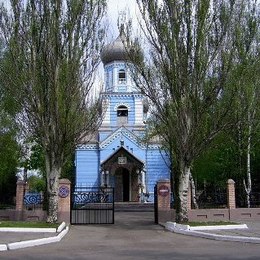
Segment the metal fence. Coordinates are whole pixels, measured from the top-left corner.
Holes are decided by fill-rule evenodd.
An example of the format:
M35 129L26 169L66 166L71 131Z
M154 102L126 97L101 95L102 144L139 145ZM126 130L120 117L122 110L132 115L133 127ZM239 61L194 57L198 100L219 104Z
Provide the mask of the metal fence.
M76 187L72 194L71 203L71 224L114 224L114 188L89 187Z
M197 203L199 207L199 208L203 209L204 208L226 208L227 206L227 193L226 189L214 189L210 188L212 189L206 189L201 192L199 196L197 196Z
M43 194L38 192L26 192L24 196L24 206L26 210L30 210L41 209L43 208Z
M242 190L236 191L236 207L241 208L246 208L247 206L247 197L245 191L241 189ZM256 208L260 207L260 192L253 191L250 195L250 207L252 208Z

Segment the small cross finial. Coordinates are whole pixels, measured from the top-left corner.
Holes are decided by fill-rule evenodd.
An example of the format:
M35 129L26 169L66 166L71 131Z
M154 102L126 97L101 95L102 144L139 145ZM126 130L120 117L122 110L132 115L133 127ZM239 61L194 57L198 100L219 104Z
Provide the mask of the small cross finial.
M121 11L119 12L118 25L120 33L120 36L123 36L124 32L124 25L126 22L126 13L125 11Z

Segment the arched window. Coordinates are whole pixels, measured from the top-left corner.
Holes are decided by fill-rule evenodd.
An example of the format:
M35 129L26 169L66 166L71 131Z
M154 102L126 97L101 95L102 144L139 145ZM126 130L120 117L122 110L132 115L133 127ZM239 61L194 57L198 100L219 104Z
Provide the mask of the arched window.
M126 83L126 73L124 69L120 69L118 75L118 80L119 84L123 84Z
M117 121L119 125L127 124L128 120L128 108L126 106L122 105L120 105L119 107L118 105L117 112Z
M117 109L117 116L119 117L123 117L128 116L128 110L126 106L122 105L120 105Z

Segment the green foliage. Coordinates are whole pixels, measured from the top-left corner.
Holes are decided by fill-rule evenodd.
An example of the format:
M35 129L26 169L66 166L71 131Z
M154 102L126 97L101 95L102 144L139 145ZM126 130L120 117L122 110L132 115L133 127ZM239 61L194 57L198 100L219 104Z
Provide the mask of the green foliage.
M33 144L30 149L30 157L23 162L21 166L25 166L30 170L36 170L38 171L38 175L34 175L29 177L28 179L30 190L31 191L35 191L39 192L42 191L46 192L46 180L45 163L44 152L40 144L39 144L33 140L28 140L28 142L32 141ZM61 176L61 178L65 178L69 179L72 183L72 186L75 182L75 172L74 159L74 155L73 153L65 163L62 169Z
M1 133L0 136L0 145L1 143L0 152L0 202L3 203L13 203L13 197L15 196L16 186L16 174L18 162L18 146L12 135L8 133Z
M213 183L219 186L225 187L227 179L232 178L237 179L239 173L238 170L237 151L235 146L232 142L231 137L226 133L222 133L215 139L213 144L205 151L200 155L198 159L194 162L192 170L193 175L200 188L204 181L208 183Z
M16 139L17 131L17 126L15 120L15 116L19 108L14 105L15 102L13 98L6 89L4 84L0 84L0 203L7 203L14 204L13 197L15 196L16 186L16 175L19 157L19 152L20 148L18 144ZM0 59L0 64L4 63L3 56ZM2 78L2 73L0 71L0 82Z
M13 203L12 199L15 195L16 185L16 175L18 163L19 153L19 148L18 144L16 140L16 130L13 123L14 119L5 111L3 109L0 104L0 201L6 203Z
M20 160L20 167L26 168L28 170L37 170L39 174L43 177L45 175L45 163L44 152L42 146L36 141L38 140L33 138L29 138L23 144L26 148L22 147L21 150L24 148L25 151L20 153L25 153ZM28 154L30 154L29 158Z
M62 169L61 178L65 178L70 180L73 188L74 185L75 183L75 168L74 161L75 157L74 153L69 157L68 158L68 159Z
M226 181L230 178L234 180L237 187L242 187L243 180L246 176L246 157L243 155L241 159L241 152L239 148L239 145L236 141L237 138L234 138L235 132L230 131L228 132L223 132L216 138L211 146L195 160L192 169L193 176L197 185L197 189L202 189L205 182L209 184L213 184L217 186L226 187ZM254 144L252 150L251 171L253 187L253 190L260 191L260 142L258 142L260 134L260 130L256 134Z
M29 188L30 188L30 192L42 192L46 191L46 179L42 177L33 175L28 178Z
M0 221L0 227L9 227L26 228L58 228L59 224L54 224L43 222L36 222L28 221L30 222L18 221Z

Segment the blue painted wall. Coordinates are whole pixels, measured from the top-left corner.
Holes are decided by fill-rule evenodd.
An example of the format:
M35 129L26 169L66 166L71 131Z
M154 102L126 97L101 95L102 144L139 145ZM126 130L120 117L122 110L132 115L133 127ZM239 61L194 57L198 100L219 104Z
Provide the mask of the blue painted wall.
M147 152L147 168L146 166L147 172L146 184L147 186L148 192L153 193L156 182L161 179L170 179L169 167L169 159L167 155L164 151L160 151L159 149L148 149Z
M110 131L104 131L99 133L99 141L101 142L107 138L107 137L113 133L112 130Z
M98 150L77 150L76 155L76 180L77 186L100 186L99 171L99 160L101 162L106 159L120 147L115 147L115 149L112 148L116 142L112 144L105 149L100 150L100 156ZM163 179L170 179L169 168L169 161L168 157L166 153L157 149L141 149L126 139L124 139L126 144L130 145L135 147L133 154L138 158L146 163L146 182L147 190L150 194L150 201L153 201L153 194L152 196L154 186L158 180ZM129 149L131 153L133 151Z
M99 154L98 150L77 150L76 153L76 162L75 160L76 166L76 182L77 186L99 186L100 182L99 177Z

